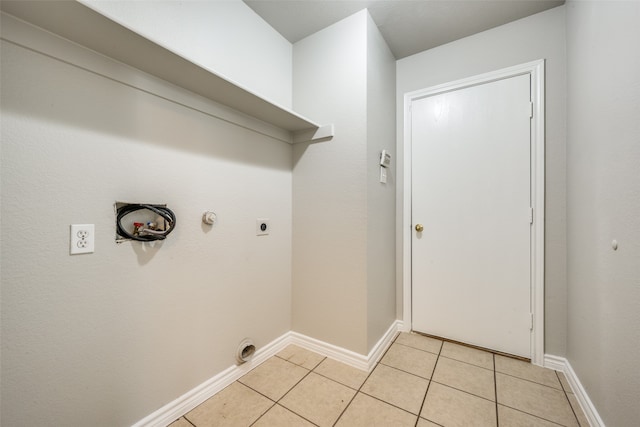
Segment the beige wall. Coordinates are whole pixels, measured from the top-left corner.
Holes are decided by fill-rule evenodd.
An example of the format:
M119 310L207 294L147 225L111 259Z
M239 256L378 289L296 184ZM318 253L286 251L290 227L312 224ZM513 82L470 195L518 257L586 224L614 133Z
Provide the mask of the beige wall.
M393 58L370 18L367 10L363 10L294 44L294 110L323 123L334 123L336 135L331 141L319 144L295 144L294 149L293 192L293 327L295 331L362 354L367 354L395 320L393 231L395 223L393 177L387 187L378 183L377 158L382 147L393 150Z
M397 61L397 105L398 139L400 147L403 140L403 97L405 93L472 76L540 59L546 59L546 156L545 291L545 353L563 356L566 352L566 313L567 301L566 278L566 187L565 178L566 168L565 137L566 83L565 60L565 10L562 6L435 48ZM398 313L402 317L402 271L398 271ZM400 210L403 195L402 164L399 164L398 181L398 197ZM399 151L398 160L402 162L402 151ZM397 236L402 237L402 230L397 229Z
M2 422L11 425L130 425L233 364L236 345L247 335L260 347L290 330L366 355L396 317L393 197L402 198L402 152L395 153L393 112L396 108L398 142L402 140L402 97L406 92L542 58L546 60L546 165L545 354L567 356L607 425L630 425L640 417L636 403L640 397L640 381L635 364L640 356L638 272L640 249L637 165L640 161L638 138L639 10L637 2L575 2L399 60L396 65L367 11L360 12L291 46L238 1L224 5L245 23L222 31L236 36L230 45L211 27L207 37L225 42L209 46L188 43L199 31L168 20L172 14L186 20L200 4L165 2L151 12L141 3L124 12L117 3L90 2L131 21L127 24L178 50L264 96L322 123L334 123L336 135L331 142L291 146L207 114L207 101L113 62L83 53L107 78L54 59L3 41L2 46L1 250L2 318ZM179 216L176 231L161 245L114 244L114 200L166 202ZM96 223L96 251L93 255L68 256L68 225L74 223ZM377 157L383 147L394 154L387 187L378 183ZM270 217L273 231L269 237L255 237L255 218ZM200 223L200 215L210 208L218 212L219 222L211 231ZM251 60L258 58L271 66L257 74ZM399 270L397 302L401 318L402 276ZM152 82L150 94L134 88L142 81ZM268 44L245 56L255 48L254 38ZM133 87L108 79L114 73ZM612 239L619 240L619 251L611 250Z
M298 84L310 91L306 114L323 123L335 123L338 137L330 143L297 145L293 163L293 147L259 133L263 125L152 77L35 30L20 30L21 37L37 39L35 52L10 41L2 42L2 245L2 422L7 424L130 425L232 365L238 341L249 335L259 348L292 329L292 311L304 334L366 355L395 319L393 226L395 222L393 173L387 186L377 183L377 158L382 147L393 151L394 60L367 12L363 12L330 31L327 39L309 39L297 56L314 69L298 75ZM165 242L153 245L134 243L115 244L114 201L166 203L177 213L178 226ZM94 223L96 228L96 252L90 255L68 256L69 224ZM141 32L150 28L144 10L135 9L128 24ZM270 217L273 231L269 237L255 237L256 217ZM218 214L218 223L211 229L201 224L201 212L212 209ZM292 291L292 274L305 274L298 291ZM3 36L24 24L3 24ZM292 236L293 215L298 219L298 237ZM305 168L294 183L293 168ZM202 63L195 49L189 59ZM175 28L165 27L168 42ZM366 235L371 229L379 231L373 239Z
M323 123L334 123L336 135L331 141L317 144L306 143L294 145L293 188L293 291L292 320L295 331L359 353L366 353L366 172L366 46L367 42L366 13L358 13L294 44L293 51L293 106L296 111Z
M234 364L235 349L243 338L252 336L258 349L291 330L291 276L292 146L203 113L212 103L65 42L65 55L75 52L88 66L105 73L105 77L57 60L55 48L44 55L3 40L1 60L2 110L1 206L2 364L2 425L129 426ZM165 203L177 214L177 227L165 242L150 245L131 243L115 244L114 201ZM95 223L96 247L94 254L69 256L69 224ZM255 237L255 219L270 218L273 232L268 237ZM204 210L215 210L219 221L211 230L200 222ZM125 80L125 85L109 78L112 73ZM134 88L145 82L152 93ZM3 20L3 37L9 29ZM200 112L186 105L198 105Z
M267 99L290 109L292 100L292 45L241 0L193 1L155 0L149 1L80 0L85 4L151 40Z
M395 217L396 173L395 108L395 59L373 20L368 15L367 20L368 41L367 46L367 150L366 158L367 188L367 305L368 319L367 323L368 351L374 346L396 318L395 289ZM387 185L379 182L380 169L379 164L380 153L384 149L392 155L391 167L387 169Z
M568 196L568 340L567 357L606 425L624 427L637 425L640 418L640 372L638 365L640 358L640 175L638 170L640 160L640 2L609 2L569 1L567 6L568 102L567 192ZM618 250L614 251L611 244L613 240L618 240Z

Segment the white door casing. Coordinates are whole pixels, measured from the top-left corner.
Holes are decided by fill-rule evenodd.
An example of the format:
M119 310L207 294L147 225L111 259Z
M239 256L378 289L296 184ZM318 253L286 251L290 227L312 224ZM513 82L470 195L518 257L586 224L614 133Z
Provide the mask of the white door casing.
M404 166L403 176L404 180L404 192L399 219L402 231L401 264L403 275L403 320L406 329L412 326L411 251L411 242L415 232L411 217L412 195L411 105L422 99L463 89L503 80L518 76L526 76L530 81L531 99L533 106L531 123L530 168L531 173L530 186L530 205L533 209L533 223L529 229L530 237L529 247L530 265L530 310L533 315L533 328L530 337L529 354L533 363L541 365L543 361L544 325L544 266L543 262L544 258L544 60L529 63L405 94L404 127L404 143L399 145L399 156L402 155ZM424 236L429 234L428 220L426 221ZM529 318L520 321L529 324ZM523 216L528 216L528 212L523 212Z

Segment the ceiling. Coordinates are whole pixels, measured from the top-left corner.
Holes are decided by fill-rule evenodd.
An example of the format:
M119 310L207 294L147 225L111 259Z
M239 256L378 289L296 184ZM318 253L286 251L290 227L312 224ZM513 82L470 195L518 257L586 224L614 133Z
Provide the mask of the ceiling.
M367 8L397 60L398 59L489 29L561 5L565 1L549 0L372 0L364 1L342 0L242 0L290 42L294 43L360 10Z

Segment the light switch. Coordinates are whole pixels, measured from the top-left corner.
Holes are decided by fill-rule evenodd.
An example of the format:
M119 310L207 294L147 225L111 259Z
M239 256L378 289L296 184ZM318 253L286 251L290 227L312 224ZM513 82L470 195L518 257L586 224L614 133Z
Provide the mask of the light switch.
M385 184L387 183L387 170L385 167L381 166L380 169L380 175L379 182Z

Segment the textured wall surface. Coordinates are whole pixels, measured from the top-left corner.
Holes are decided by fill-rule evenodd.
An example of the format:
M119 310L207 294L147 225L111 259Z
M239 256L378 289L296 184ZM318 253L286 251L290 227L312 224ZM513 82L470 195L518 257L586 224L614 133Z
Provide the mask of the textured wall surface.
M207 1L173 1L169 0L137 1L82 0L87 5L155 42L216 73L220 74L272 102L290 109L292 100L292 45L241 0Z
M395 240L395 206L396 184L395 173L397 169L395 130L395 59L373 20L368 15L367 24L367 147L366 161L367 187L367 318L368 351L369 352L397 317L395 295L396 289L395 276L396 272L395 257L396 253ZM379 183L380 168L379 163L380 154L383 149L390 153L392 157L391 167L387 169L387 184Z
M322 123L334 123L336 136L330 141L318 144L307 143L294 145L293 190L293 330L362 354L367 353L366 326L366 231L366 155L367 15L366 11L353 15L294 44L293 55L294 70L293 105L295 110Z
M291 273L292 151L291 146L171 101L176 88L156 82L157 94L144 92L51 57L2 41L1 283L2 287L2 425L129 426L232 365L238 343L247 336L260 348L291 329ZM115 244L114 201L167 203L177 216L177 228L164 242L153 244L134 242ZM95 223L96 245L94 254L69 256L69 224ZM122 71L131 86L150 78L113 62L105 72ZM273 232L261 238L255 235L255 218L270 218ZM215 210L219 221L212 229L200 222L204 210ZM95 56L95 69L107 60ZM183 90L181 101L191 97Z
M323 123L334 123L336 135L331 141L320 144L295 144L294 149L293 190L293 326L296 331L362 354L367 354L388 329L395 319L395 251L394 238L395 216L395 182L391 171L387 186L378 183L378 160L381 149L394 150L394 101L395 61L367 11L363 10L294 44L294 109Z
M397 100L398 140L400 146L404 136L403 121L404 93L540 59L546 59L546 144L545 279L545 353L562 356L566 354L566 313L567 301L566 278L566 178L565 132L566 98L565 21L565 10L562 6L414 55L397 61ZM402 173L399 168L398 177L398 196L402 197L403 188ZM402 301L402 275L400 270L398 283L400 287L398 301ZM401 305L398 312L401 318L402 309Z
M640 372L638 365L640 353L640 177L638 169L640 159L640 2L603 2L567 2L568 101L567 194L569 312L567 357L606 425L624 427L637 425L640 418ZM614 252L611 242L618 241L618 250Z

